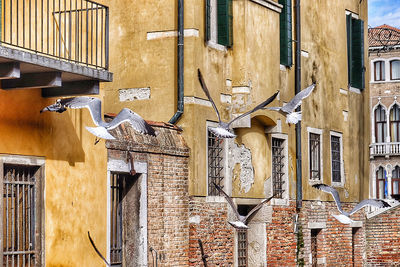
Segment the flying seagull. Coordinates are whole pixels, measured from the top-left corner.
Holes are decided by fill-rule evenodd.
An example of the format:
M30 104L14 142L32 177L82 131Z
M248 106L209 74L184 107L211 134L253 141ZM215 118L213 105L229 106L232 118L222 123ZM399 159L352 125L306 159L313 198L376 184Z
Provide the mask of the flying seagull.
M257 205L245 216L240 215L231 197L226 194L220 186L219 186L215 183L213 183L220 193L222 193L229 204L233 210L237 218L237 221L228 221L228 223L232 225L234 228L241 229L248 229L247 225L250 220L255 214L263 205L265 203L269 202L275 195L271 197L264 200Z
M296 108L301 105L303 99L309 96L315 87L315 84L312 84L312 85L304 89L294 96L288 103L281 107L267 107L263 109L265 109L274 110L279 112L285 116L286 116L286 123L296 124L297 122L301 120L302 116L301 115L301 111L297 112L294 112Z
M341 214L337 215L332 214L338 221L344 224L349 224L353 222L355 222L349 217L353 214L361 209L366 206L374 206L380 208L390 207L390 205L386 202L382 200L376 199L366 199L360 202L349 212L343 211L341 204L339 195L337 191L337 190L332 187L325 184L316 184L312 186L324 192L329 193L333 196L334 199L338 209Z
M86 129L97 137L110 140L116 139L108 132L117 127L124 122L129 122L134 129L140 133L155 136L156 134L153 128L141 117L137 114L131 110L127 108L123 108L112 121L108 122L103 121L101 115L101 100L97 98L93 97L81 96L83 97L76 97L70 98L58 99L55 104L50 105L42 109L40 113L47 111L56 112L61 113L67 110L67 108L76 109L80 109L85 108L89 109L92 119L94 123L97 127L86 127Z
M211 127L209 128L212 133L216 136L222 138L235 138L236 136L230 128L230 126L233 122L242 118L260 109L261 109L270 103L275 99L279 92L279 91L270 97L265 101L258 105L254 108L248 112L244 113L228 122L228 123L221 121L221 118L217 108L213 100L205 83L201 73L199 69L198 70L198 78L200 82L202 88L207 97L211 103L217 115L219 122L219 123L218 127Z

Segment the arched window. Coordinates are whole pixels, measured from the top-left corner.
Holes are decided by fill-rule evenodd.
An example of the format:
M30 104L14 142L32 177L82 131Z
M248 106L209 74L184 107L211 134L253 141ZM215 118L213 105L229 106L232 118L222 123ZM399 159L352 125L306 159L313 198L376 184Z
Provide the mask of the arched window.
M394 170L392 172L392 194L399 194L400 190L399 191L400 181L400 167L398 166L396 166Z
M377 81L381 81L385 80L385 65L384 61L378 61L374 62L374 80Z
M400 80L400 60L394 60L390 62L390 79L393 80Z
M375 131L376 141L377 143L381 143L385 142L385 138L387 134L386 125L386 118L385 109L381 106L383 105L380 105L376 108L375 113Z
M400 108L396 103L392 108L390 112L390 126L391 142L400 142Z
M377 198L382 199L386 198L385 197L385 170L382 168L384 167L379 167L377 171L376 172L376 194Z

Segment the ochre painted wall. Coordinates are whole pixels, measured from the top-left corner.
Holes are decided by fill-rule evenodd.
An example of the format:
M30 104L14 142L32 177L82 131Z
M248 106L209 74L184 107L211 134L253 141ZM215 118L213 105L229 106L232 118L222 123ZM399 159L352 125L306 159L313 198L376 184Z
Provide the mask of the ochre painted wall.
M45 158L45 261L47 266L100 266L102 262L91 246L87 234L89 230L99 249L105 254L106 242L106 187L106 169L106 152L103 141L94 146L94 136L87 132L84 126L93 126L88 110L74 110L61 113L38 113L43 107L55 101L55 99L42 99L40 90L20 90L8 91L0 90L0 124L1 132L0 153L5 154L41 157Z

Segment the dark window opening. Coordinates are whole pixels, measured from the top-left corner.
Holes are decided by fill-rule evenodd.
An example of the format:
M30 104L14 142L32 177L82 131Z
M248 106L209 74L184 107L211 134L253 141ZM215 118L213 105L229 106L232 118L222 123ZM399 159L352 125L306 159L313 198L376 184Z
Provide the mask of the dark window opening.
M314 181L320 180L321 178L320 154L320 135L318 134L310 133L309 139L310 145L310 152L309 150L310 156L310 179Z
M220 194L216 188L213 183L217 184L223 188L224 170L224 155L223 157L224 150L223 145L224 147L224 139L215 136L212 132L208 130L208 189L208 196L219 196Z
M398 166L396 166L392 172L392 194L396 194L396 195L400 193L400 167Z
M40 261L41 247L40 243L41 233L41 211L40 207L41 199L40 174L39 169L41 167L20 165L4 164L3 191L3 260L4 266L40 266Z
M284 189L283 188L284 183L283 176L285 175L284 170L284 140L275 138L272 138L272 176L273 190L273 194L277 198L282 198L283 196Z
M376 141L377 143L381 143L385 142L386 134L387 136L386 121L386 113L384 108L380 105L376 108L375 113L375 133Z
M348 81L350 86L361 89L365 89L365 77L364 54L364 24L363 20L353 18L351 14L346 16L347 36L348 63Z
M331 136L331 144L332 164L332 181L335 182L341 182L341 162L340 157L341 159L340 150L340 137L336 136Z
M400 108L396 103L392 108L390 112L390 126L391 142L400 142Z
M312 265L314 267L316 267L318 263L317 261L318 251L318 236L321 230L322 229L311 229L311 247Z
M360 228L356 227L353 227L352 230L352 258L353 266L354 266L361 261L357 259L358 257L356 256L360 255L360 252L362 252L358 250L360 250L358 241L359 239L359 232Z

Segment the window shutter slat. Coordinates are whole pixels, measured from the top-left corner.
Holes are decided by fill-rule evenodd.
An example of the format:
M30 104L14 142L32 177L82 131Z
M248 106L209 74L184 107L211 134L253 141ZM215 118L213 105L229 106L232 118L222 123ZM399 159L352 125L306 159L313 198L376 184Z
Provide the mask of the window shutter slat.
M280 64L287 66L291 66L293 61L292 56L292 15L291 0L279 0L279 3L282 4L283 8L280 15Z
M364 75L365 77L364 66L364 24L362 20L353 19L352 22L352 61L352 73L351 82L352 86L363 90L365 86L365 82Z
M233 17L232 12L232 1L230 0L218 0L217 10L218 34L218 43L225 46L230 47L232 46L233 40L233 36L232 21Z
M211 38L211 6L210 1L212 0L206 0L205 3L205 41L209 41Z
M349 15L346 15L346 20L347 38L347 47L348 65L348 83L351 84L352 70L352 25L352 17L349 13Z

